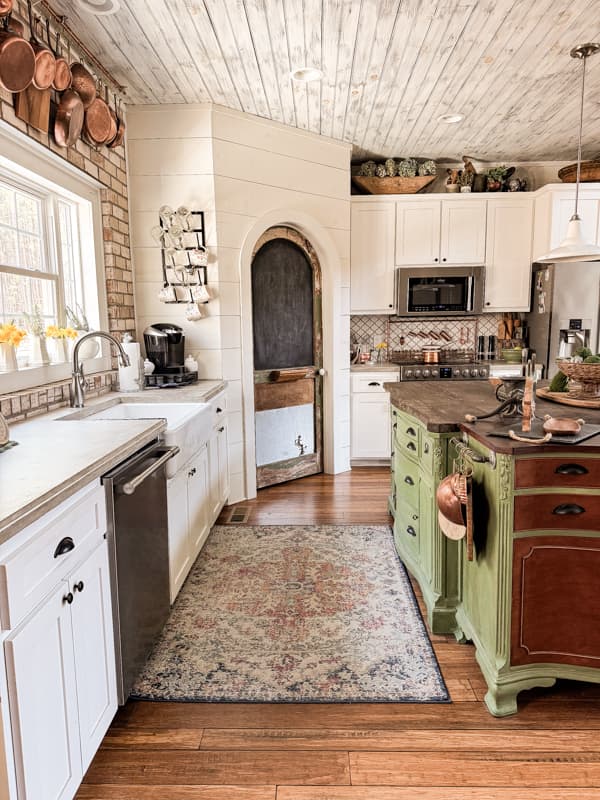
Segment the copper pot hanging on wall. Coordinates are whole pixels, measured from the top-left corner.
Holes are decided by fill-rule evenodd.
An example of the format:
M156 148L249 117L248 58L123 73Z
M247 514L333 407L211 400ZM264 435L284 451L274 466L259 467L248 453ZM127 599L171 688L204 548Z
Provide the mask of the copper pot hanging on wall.
M57 32L54 51L55 57L55 74L52 85L54 89L60 92L65 91L71 84L71 72L68 60L63 57L60 53L60 32ZM47 27L48 41L50 43L49 19L46 22Z
M35 56L35 69L32 83L38 90L45 90L51 87L55 75L56 65L56 60L53 53L43 42L39 42L36 37L36 28L41 21L39 17L33 19L31 2L28 0L28 5L31 37L30 40Z
M77 92L71 89L67 89L62 95L56 112L54 126L54 137L57 144L62 147L74 146L81 133L84 120L84 108L80 97Z
M75 63L71 65L72 83L71 88L78 93L81 98L84 108L85 109L89 107L96 97L96 86L94 78L82 63Z
M121 108L119 104L116 120L117 122L117 132L115 138L106 145L111 149L114 149L122 144L126 133L126 125L123 118ZM115 94L114 98L115 104L115 109L117 109L117 98Z
M31 44L22 37L12 26L9 14L4 19L4 28L0 33L0 85L8 91L15 93L23 91L31 84L35 71L35 54Z
M112 120L109 108L107 104L98 92L95 98L85 111L84 126L84 130L85 134L92 143L98 145L104 144L108 139L111 132Z

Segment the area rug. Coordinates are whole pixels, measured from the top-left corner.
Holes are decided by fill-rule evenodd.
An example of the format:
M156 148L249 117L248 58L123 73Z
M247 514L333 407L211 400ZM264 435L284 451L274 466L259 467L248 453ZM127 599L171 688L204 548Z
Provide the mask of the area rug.
M185 701L330 703L367 702L449 702L449 697L406 572L396 554L391 530L387 526L215 526L181 591L162 634L131 694L138 699Z

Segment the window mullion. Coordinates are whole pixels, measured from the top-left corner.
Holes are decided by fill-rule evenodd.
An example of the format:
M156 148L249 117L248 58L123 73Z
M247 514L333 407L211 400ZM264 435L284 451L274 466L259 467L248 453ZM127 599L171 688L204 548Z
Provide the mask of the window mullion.
M62 250L62 239L60 234L59 219L58 199L56 195L51 195L51 204L52 214L50 215L51 229L49 240L52 239L54 263L56 273L59 279L57 286L56 298L57 302L57 320L59 325L66 325L64 277L63 268L64 258Z

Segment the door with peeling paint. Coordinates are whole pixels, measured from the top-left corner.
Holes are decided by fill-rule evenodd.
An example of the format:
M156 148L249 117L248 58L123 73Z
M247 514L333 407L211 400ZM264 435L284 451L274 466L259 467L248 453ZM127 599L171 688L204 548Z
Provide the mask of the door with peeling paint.
M293 229L279 227L268 230L257 243L252 260L252 282L256 463L258 488L322 472L322 383L321 272L316 253L306 238Z

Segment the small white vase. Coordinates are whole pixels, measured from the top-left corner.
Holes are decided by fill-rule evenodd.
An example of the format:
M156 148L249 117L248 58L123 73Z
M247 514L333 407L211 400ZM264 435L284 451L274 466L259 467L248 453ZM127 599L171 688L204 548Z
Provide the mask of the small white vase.
M97 338L90 338L81 345L78 352L78 356L81 361L93 358L97 356L100 349L100 343ZM72 355L73 350L79 339L80 339L88 333L87 331L78 331L78 338L72 341L70 350Z
M67 343L66 339L56 338L49 339L51 359L53 364L65 363L68 360Z
M16 349L14 345L7 342L2 342L0 345L0 373L10 372L18 369L18 366L16 356Z
M30 366L44 366L50 364L50 359L48 351L46 338L40 335L30 335L30 355L29 362Z

